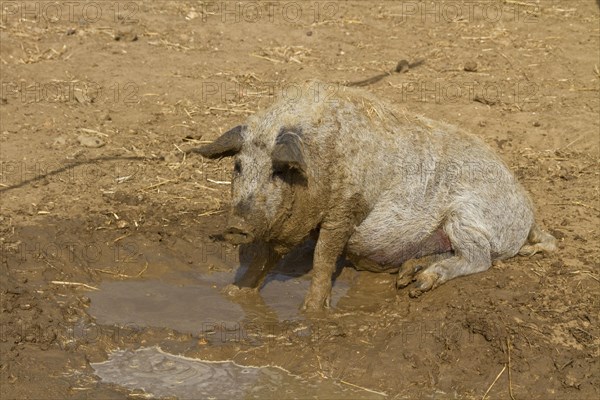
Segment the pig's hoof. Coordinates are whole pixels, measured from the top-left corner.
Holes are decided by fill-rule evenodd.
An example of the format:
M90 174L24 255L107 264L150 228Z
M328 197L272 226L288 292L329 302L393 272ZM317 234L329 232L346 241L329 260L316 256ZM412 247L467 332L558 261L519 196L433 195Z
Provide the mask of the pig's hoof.
M413 281L413 276L401 276L403 277L398 276L396 282L396 288L399 289L405 288L407 286Z
M222 293L223 293L228 296L232 297L236 297L248 295L254 295L257 293L257 289L253 288L245 287L241 287L241 288L234 284L229 284L222 289Z
M415 280L414 287L409 293L410 298L417 298L422 294L434 288L440 277L435 273L424 271L417 275Z
M312 296L308 296L305 300L301 308L302 311L312 312L321 311L326 307L328 308L330 304L330 299L328 296L325 300L316 298Z
M403 264L398 274L396 281L396 287L399 289L403 288L407 286L414 281L415 276L419 271L423 269L423 266L407 261L407 262Z

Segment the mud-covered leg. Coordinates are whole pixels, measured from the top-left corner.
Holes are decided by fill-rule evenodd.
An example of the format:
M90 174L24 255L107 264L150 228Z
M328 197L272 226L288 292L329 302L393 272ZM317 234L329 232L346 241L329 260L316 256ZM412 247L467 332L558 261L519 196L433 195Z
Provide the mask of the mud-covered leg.
M417 297L424 292L428 291L453 278L487 270L491 265L490 243L483 233L477 228L476 224L472 224L456 216L454 220L450 220L444 225L444 229L450 240L454 254L453 256L440 261L435 262L420 272L415 277L415 287L408 293L412 297Z
M248 267L242 276L238 277L233 284L228 285L224 290L227 294L233 295L241 292L256 291L261 285L269 271L272 270L281 256L275 252L270 244L263 242L255 242L240 246L240 259L247 258L251 260Z
M407 286L414 281L415 275L420 271L428 267L433 263L450 257L453 254L449 252L447 253L430 255L419 258L411 259L403 263L398 272L396 283L396 287L399 289Z
M313 273L311 285L305 299L302 309L311 311L320 310L324 307L329 307L332 284L332 277L338 257L342 254L344 247L349 236L349 232L345 229L335 228L328 228L324 225L320 231L318 240L315 249L313 264Z

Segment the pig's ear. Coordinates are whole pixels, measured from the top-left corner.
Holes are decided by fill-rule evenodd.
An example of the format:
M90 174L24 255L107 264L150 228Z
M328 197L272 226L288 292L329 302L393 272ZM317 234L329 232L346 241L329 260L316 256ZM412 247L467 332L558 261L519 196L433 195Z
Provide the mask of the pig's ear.
M247 127L240 125L226 132L213 142L200 148L194 149L194 151L199 153L204 157L212 159L232 156L238 153L242 147L243 139L242 132Z
M304 158L302 141L300 137L296 132L283 130L278 134L272 154L273 170L294 169L304 174L306 170L306 164Z

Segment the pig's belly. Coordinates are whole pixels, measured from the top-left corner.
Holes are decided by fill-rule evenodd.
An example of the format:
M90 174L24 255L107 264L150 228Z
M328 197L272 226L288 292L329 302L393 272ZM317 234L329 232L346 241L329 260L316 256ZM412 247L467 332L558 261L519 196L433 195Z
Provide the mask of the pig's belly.
M452 251L450 240L442 228L434 228L434 230L424 234L417 232L400 232L389 225L377 231L366 231L359 228L351 237L346 248L347 257L354 265L358 269L376 272L397 270L400 265L408 260L434 254L439 254Z

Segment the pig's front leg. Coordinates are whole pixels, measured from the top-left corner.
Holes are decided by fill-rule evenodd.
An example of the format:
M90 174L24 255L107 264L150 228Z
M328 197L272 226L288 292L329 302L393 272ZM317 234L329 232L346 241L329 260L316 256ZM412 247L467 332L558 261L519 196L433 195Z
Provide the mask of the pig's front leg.
M313 261L313 273L311 285L305 299L302 309L311 311L320 310L324 307L329 307L332 285L332 278L335 268L337 260L342 253L350 234L349 229L337 228L329 228L324 226L320 228L319 237L315 249Z
M246 258L250 258L250 262L248 267L244 273L235 280L234 284L228 285L225 289L226 293L232 295L242 292L255 291L260 287L269 271L272 270L281 256L276 252L270 244L261 241L240 246L240 260Z

